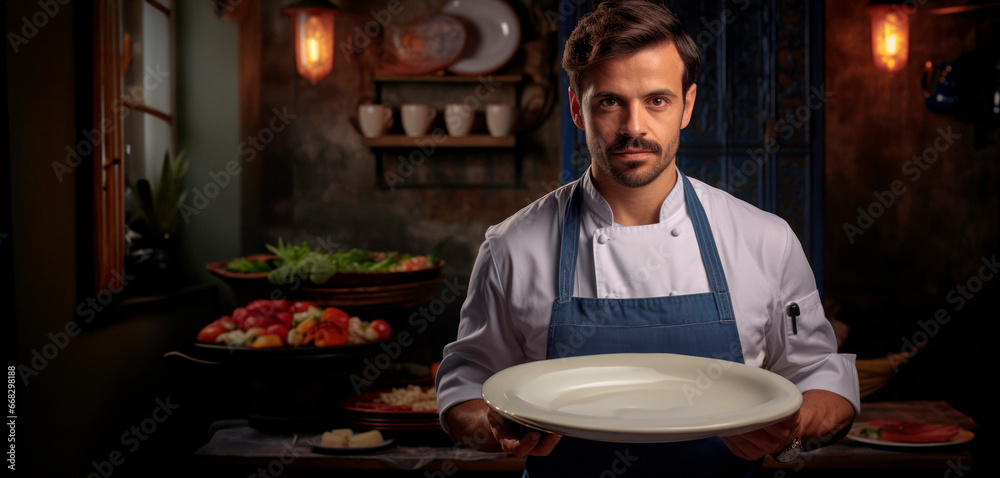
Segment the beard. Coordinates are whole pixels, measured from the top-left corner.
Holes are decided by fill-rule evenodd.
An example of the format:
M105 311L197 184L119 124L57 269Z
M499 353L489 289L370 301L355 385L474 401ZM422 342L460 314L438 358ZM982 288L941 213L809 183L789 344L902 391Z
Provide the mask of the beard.
M606 148L597 145L595 139L588 139L588 145L593 154L593 162L609 177L617 183L625 187L636 188L648 185L660 176L674 162L679 143L679 137L675 137L664 149L659 143L639 137L624 137ZM651 164L635 163L613 164L610 159L610 155L632 149L649 150L655 157ZM642 169L645 165L649 169Z

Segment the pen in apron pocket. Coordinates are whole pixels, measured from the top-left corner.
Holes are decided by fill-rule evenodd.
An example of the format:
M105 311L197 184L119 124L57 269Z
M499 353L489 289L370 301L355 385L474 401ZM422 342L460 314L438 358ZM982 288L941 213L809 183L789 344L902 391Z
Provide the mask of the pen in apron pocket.
M791 317L793 334L797 334L797 324L796 319L800 314L800 309L797 303L793 302L788 307L788 315Z

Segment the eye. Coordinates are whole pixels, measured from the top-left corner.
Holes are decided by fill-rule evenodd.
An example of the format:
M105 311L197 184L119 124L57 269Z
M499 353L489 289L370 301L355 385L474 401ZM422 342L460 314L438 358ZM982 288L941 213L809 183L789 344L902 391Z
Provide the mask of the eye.
M611 97L607 98L604 98L599 101L599 105L603 107L613 107L618 105L618 101L614 98L609 98Z
M664 98L660 97L655 97L650 100L650 104L655 107L663 107L668 105L668 101Z

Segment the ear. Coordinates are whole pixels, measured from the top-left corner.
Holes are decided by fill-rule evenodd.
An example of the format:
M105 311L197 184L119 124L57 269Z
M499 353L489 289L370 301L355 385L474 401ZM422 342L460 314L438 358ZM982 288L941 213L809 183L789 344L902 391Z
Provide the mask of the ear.
M685 94L684 109L681 126L681 129L686 128L690 121L693 111L693 107L695 103L696 97L697 84L692 84Z
M571 113L572 118L575 125L580 129L585 131L584 122L582 116L581 107L578 99L576 95L571 88L568 90Z

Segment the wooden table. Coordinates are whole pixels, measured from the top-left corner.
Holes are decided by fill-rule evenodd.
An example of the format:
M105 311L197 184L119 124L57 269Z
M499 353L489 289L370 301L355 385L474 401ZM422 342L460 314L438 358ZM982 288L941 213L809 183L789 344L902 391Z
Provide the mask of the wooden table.
M313 435L303 435L293 444L291 435L268 435L252 429L242 421L220 423L212 440L196 453L196 464L210 469L219 476L245 476L266 471L268 475L303 476L329 476L330 470L366 470L365 476L414 476L427 477L470 476L521 476L523 459L499 454L481 454L467 450L437 446L420 447L416 446L394 447L379 454L338 456L314 453L306 441ZM767 458L758 476L775 477L845 476L850 473L851 478L870 476L886 477L888 470L906 472L906 476L962 476L972 465L972 455L967 446L928 448L876 447L845 439L826 447L807 451L792 463L783 464ZM942 401L863 403L858 423L878 418L936 423L954 423L974 432L980 428L973 420Z

